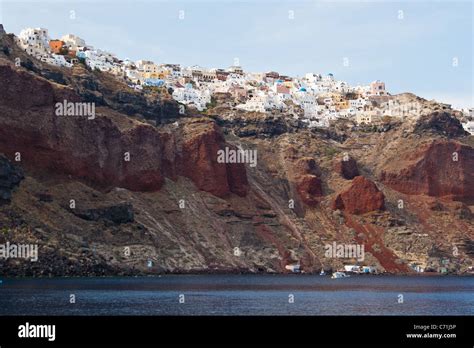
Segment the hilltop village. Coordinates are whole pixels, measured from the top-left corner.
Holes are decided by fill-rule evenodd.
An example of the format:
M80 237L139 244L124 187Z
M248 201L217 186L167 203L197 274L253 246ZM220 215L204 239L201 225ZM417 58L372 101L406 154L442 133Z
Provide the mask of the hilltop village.
M326 74L308 73L303 77L290 77L274 71L254 73L244 71L241 66L232 66L226 69L216 68L207 69L199 66L183 67L178 64L158 64L149 60L132 61L128 59L120 59L113 54L86 44L85 40L72 34L67 34L58 39L51 39L46 28L25 28L16 39L18 45L28 54L48 64L70 68L77 64L83 64L92 70L106 72L126 81L130 88L141 90L145 88L166 89L177 102L204 111L213 104L216 97L223 96L228 107L234 110L263 113L275 111L284 112L291 109L293 117L299 119L309 127L329 127L330 121L342 118L354 120L358 124L370 124L379 122L385 116L402 118L420 113L420 106L416 104L402 105L393 100L384 83L378 80L367 85L351 86L346 82L338 80L330 73ZM462 124L466 131L474 135L474 122L469 120ZM472 118L472 109L465 109L463 114Z

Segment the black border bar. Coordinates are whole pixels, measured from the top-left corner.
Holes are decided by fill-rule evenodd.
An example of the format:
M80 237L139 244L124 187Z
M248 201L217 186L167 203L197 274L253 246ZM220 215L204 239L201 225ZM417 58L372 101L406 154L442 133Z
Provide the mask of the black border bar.
M96 344L103 345L117 345L138 346L148 344L161 345L198 345L259 344L257 345L277 344L292 347L307 344L322 344L351 346L358 345L404 344L433 346L440 345L474 347L474 316L366 316L362 317L348 316L329 316L307 317L296 316L272 317L238 317L225 316L221 317L201 316L197 317L155 316L60 316L56 317L36 316L2 316L0 320L0 348L6 348L16 346L62 346L67 345L88 346ZM47 338L18 338L19 326L28 323L38 325L55 325L56 336L54 342L49 342ZM455 338L436 338L432 337L416 338L407 338L407 334L431 335L436 334L455 334Z

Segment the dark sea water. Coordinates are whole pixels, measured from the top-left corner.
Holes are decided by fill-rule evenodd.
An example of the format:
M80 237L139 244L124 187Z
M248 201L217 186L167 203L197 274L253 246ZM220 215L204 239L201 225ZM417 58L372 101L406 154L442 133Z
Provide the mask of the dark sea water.
M0 286L0 315L474 315L474 277L436 276L354 276L343 279L332 279L324 276L310 275L167 275L158 277L36 279L2 279ZM70 294L75 294L76 304L70 304ZM184 295L184 303L179 303L180 294ZM294 303L289 303L290 295L294 295ZM403 295L403 303L399 303L399 295Z

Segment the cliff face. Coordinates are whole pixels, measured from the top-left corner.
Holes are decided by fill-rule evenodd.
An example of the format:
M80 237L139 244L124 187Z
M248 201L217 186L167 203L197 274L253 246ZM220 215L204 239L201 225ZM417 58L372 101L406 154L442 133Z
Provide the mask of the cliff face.
M55 86L42 79L23 71L16 73L10 66L0 66L0 83L6 87L0 98L0 108L2 115L9 116L1 118L0 141L3 152L10 158L17 152L21 154L21 163L32 172L45 175L70 176L101 186L115 186L129 188L135 190L151 190L160 188L163 182L163 178L160 169L161 160L160 156L161 140L159 134L146 125L138 125L132 128L121 129L108 118L100 116L93 120L79 117L59 117L55 115L55 104L64 100L79 102L80 98L70 89ZM146 148L141 137L145 134L148 138ZM125 161L125 152L130 153L131 161Z
M178 172L192 180L199 189L213 194L219 197L225 197L231 192L244 197L248 191L248 185L245 166L243 163L218 163L218 151L232 146L226 144L220 130L215 123L210 123L194 122L186 124L183 134L182 156L179 160L179 167L182 168Z
M438 140L425 145L412 152L401 155L407 159L401 163L400 167L392 170L383 171L381 174L381 180L386 184L396 190L404 193L417 195L422 194L437 197L443 197L447 196L456 200L467 201L471 201L474 197L474 148L452 141L448 141Z
M304 204L311 207L315 207L318 203L318 199L323 195L322 182L318 176L319 171L316 162L313 158L307 157L299 158L293 158L294 161L289 169L289 179L295 182L297 192L299 197Z
M222 197L232 191L246 195L246 179L245 167L241 164L217 164L217 151L225 146L225 142L219 130L213 122L195 122L187 126L182 135L182 149L172 148L178 141L174 133L161 131L153 126L130 120L127 126L114 121L114 118L99 114L95 119L63 116L59 117L55 115L55 104L64 100L79 102L80 98L72 89L56 87L44 80L22 71L17 73L10 66L0 66L0 84L6 87L0 97L0 108L3 114L10 116L1 118L0 142L4 152L11 156L18 151L21 155L23 163L32 171L47 175L70 176L103 187L121 187L136 191L154 191L160 189L167 174L173 177L180 175L188 177L201 189Z
M18 167L12 164L7 158L0 154L0 204L7 202L9 202L12 196L12 190L18 186L21 181L24 177L23 171Z
M317 176L310 174L306 174L299 177L299 181L297 185L297 190L302 201L306 204L313 207L317 205L318 201L317 197L322 196L322 185L321 181Z
M447 112L436 111L427 115L423 115L417 122L414 129L414 133L419 134L427 133L428 132L442 135L452 137L458 137L463 136L468 134L463 128L460 121L452 116Z
M447 112L429 115L405 124L392 124L379 131L348 131L344 125L327 130L308 129L289 115L259 115L220 108L218 114L209 109L208 116L176 114L177 105L163 96L140 94L125 88L123 83L105 75L76 68L71 71L45 66L37 60L15 67L11 58L18 55L27 63L29 58L11 44L10 36L4 35L0 40L13 53L8 57L0 50L0 185L0 242L37 243L41 247L38 263L19 263L0 259L0 268L5 275L89 275L173 272L287 272L285 265L299 263L305 272L335 269L357 260L325 257L325 244L363 244L367 250L364 264L375 266L378 270L398 273L410 271L409 264L415 262L435 271L449 258L449 272L465 272L473 263L474 227L472 209L474 194L474 152L471 141ZM55 115L55 103L70 102L96 102L95 119ZM242 163L218 163L218 151L227 148L233 150L243 148L257 150L258 160L255 167ZM458 256L452 255L453 246L458 247Z

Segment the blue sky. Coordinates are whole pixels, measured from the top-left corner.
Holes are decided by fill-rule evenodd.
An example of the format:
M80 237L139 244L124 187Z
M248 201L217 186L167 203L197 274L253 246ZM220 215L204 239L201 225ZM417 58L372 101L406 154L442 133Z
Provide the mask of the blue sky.
M210 67L227 67L233 64L236 57L246 71L275 71L293 76L302 75L306 72L334 73L336 77L352 84L365 84L376 79L384 80L392 94L409 91L429 99L433 98L461 107L474 106L473 79L473 1L303 1L299 0L265 1L200 1L125 1L26 1L0 0L0 22L4 24L7 31L18 34L23 27L47 27L54 39L70 32L83 37L88 44L113 52L121 58L140 59L151 59L157 62L177 63ZM71 20L70 11L75 11L75 18ZM453 59L457 59L458 65L453 67ZM350 65L343 66L345 57Z

